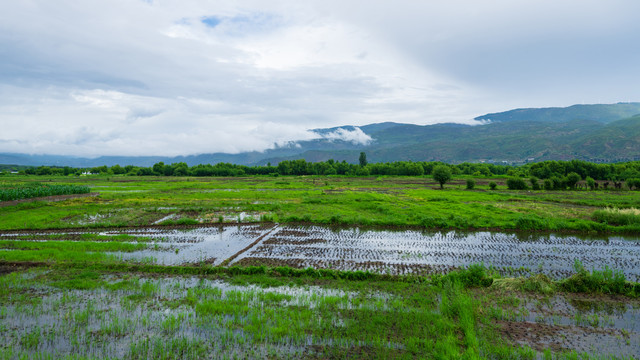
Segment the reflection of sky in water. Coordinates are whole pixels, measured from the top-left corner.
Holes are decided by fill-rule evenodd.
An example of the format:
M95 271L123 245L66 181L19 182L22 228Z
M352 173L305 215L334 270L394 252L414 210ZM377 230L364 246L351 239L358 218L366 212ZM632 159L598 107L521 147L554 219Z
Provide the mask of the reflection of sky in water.
M282 227L267 243L262 242L238 258L249 258L296 259L299 266L320 266L324 263L333 267L341 261L349 264L345 269L358 269L357 264L376 263L383 267L401 265L431 265L443 267L458 267L478 263L482 263L500 268L529 268L533 273L541 272L555 277L566 276L573 272L574 259L579 259L587 270L602 269L606 265L612 268L622 270L628 278L635 281L640 278L640 241L636 238L612 237L608 239L583 239L573 236L545 235L540 236L490 232L469 232L365 231L357 229L333 230L321 227L311 227L304 229ZM322 239L309 243L308 239Z
M203 262L215 265L219 265L226 259L237 253L249 245L262 235L268 232L271 228L263 228L258 225L245 225L241 226L211 227L182 230L161 230L149 229L126 233L132 235L137 235L159 239L154 244L158 245L157 250L153 244L150 249L129 253L117 253L117 256L127 259L131 259L147 261L152 257L155 263L165 265L174 265Z
M273 260L270 264L348 270L365 270L396 274L404 274L447 271L453 267L462 267L477 263L498 268L506 275L526 275L530 273L543 273L555 278L566 277L574 273L574 260L579 259L587 270L602 269L606 266L623 271L628 280L640 281L640 242L638 237L582 237L547 234L451 231L447 232L391 231L378 231L353 228L340 230L317 226L305 227L255 225L204 227L188 229L145 229L104 232L108 235L126 234L153 238L150 249L129 253L115 253L122 259L153 262L158 264L171 265L204 263L218 265L236 254L240 255L230 263L256 258Z

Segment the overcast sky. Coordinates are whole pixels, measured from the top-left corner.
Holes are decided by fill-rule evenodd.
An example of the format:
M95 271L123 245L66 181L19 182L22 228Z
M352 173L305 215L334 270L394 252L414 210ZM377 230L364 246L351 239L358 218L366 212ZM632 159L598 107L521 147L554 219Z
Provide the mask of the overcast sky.
M0 152L91 156L106 155L174 155L261 150L293 140L317 137L308 129L389 121L422 124L445 122L471 123L474 116L521 107L565 106L582 103L609 103L640 100L640 1L592 0L423 0L213 1L177 0L24 0L0 2Z

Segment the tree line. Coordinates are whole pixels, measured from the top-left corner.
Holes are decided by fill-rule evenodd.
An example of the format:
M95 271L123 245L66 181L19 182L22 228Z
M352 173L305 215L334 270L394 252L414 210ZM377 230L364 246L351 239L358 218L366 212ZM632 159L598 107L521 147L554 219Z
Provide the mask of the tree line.
M416 162L404 161L381 163L368 163L362 154L358 165L342 161L329 160L322 162L309 162L303 159L281 161L275 167L270 164L262 166L250 166L227 163L205 164L190 166L183 162L168 164L160 162L150 167L127 165L102 166L89 168L55 167L44 166L21 169L19 173L30 175L67 175L96 174L142 176L212 176L231 177L251 175L331 175L364 176L396 175L401 176L415 176L432 175L434 168L445 165L454 176L467 175L478 177L505 176L510 178L541 179L539 187L549 186L548 179L553 184L561 184L562 179L569 180L570 188L580 180L609 181L613 184L631 179L640 178L640 162L601 164L578 160L564 161L545 161L517 166L487 163L473 163L447 164L440 162Z

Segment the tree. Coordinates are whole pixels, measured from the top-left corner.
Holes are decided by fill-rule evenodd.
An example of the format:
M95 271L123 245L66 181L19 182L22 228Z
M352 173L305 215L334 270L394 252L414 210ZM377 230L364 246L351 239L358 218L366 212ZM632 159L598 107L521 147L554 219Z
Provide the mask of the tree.
M449 181L452 177L452 173L449 167L445 165L440 165L435 167L432 171L432 175L435 181L436 181L440 184L441 188L442 190L444 185L444 184Z
M361 167L365 167L367 165L367 161L366 154L365 152L361 152L359 158L359 163Z
M579 174L575 172L572 172L568 174L566 178L566 183L571 189L575 189L576 185L582 178Z

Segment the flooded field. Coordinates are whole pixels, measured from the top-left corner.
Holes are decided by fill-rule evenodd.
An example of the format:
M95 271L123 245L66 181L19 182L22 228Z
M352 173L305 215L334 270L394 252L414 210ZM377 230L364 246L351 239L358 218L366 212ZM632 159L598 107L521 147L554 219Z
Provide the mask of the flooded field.
M500 299L501 306L489 307L488 311L491 317L496 319L498 327L505 338L514 343L530 346L539 351L549 349L555 352L571 349L592 354L604 354L611 352L620 357L632 357L637 358L640 354L640 302L614 298L600 295L572 294L558 294L550 296L528 295L519 295ZM518 307L510 308L504 304L513 301Z
M306 321L315 322L310 313L315 309L325 307L327 302L340 307L354 307L350 301L356 294L337 290L314 287L289 287L263 288L252 285L234 285L221 281L190 277L160 278L142 278L130 276L103 276L97 279L103 286L97 289L66 289L58 283L51 286L32 280L46 274L33 272L24 274L12 274L2 282L13 292L0 309L2 337L0 348L11 346L16 354L28 357L38 354L50 354L54 356L88 356L92 358L266 358L277 354L281 357L300 357L303 353L312 351L312 347L334 342L349 346L358 344L345 339L322 339L309 336L295 328L285 329L274 326L303 320L271 317L278 314L277 308L303 308L308 310ZM29 300L23 296L30 294L38 296Z
M225 280L188 276L147 276L136 274L102 274L84 271L70 278L47 269L0 276L0 329L3 335L0 341L0 354L5 358L31 358L45 354L52 359L73 356L94 358L165 359L236 358L305 358L350 357L352 349L358 349L357 357L368 358L370 354L388 354L382 357L412 357L433 350L422 334L454 331L443 318L450 312L443 301L444 293L452 301L465 295L445 290L441 293L432 287L413 284L404 289L344 289L327 286L284 284L275 285L234 283ZM482 313L505 339L515 346L526 346L538 351L538 355L528 353L527 359L539 358L548 349L558 352L573 350L595 354L609 354L624 358L640 356L640 305L638 301L599 295L559 294L548 296L520 293L503 294L490 289L478 291L473 297L481 302ZM491 358L492 348L480 345L480 354ZM476 331L483 332L489 329L479 327Z
M257 224L180 229L144 228L129 230L105 231L98 234L105 236L129 235L135 238L143 238L153 240L145 250L112 254L123 260L169 265L192 264L233 265L262 265L325 268L341 270L366 270L379 273L400 274L416 274L439 273L476 263L492 266L505 275L524 275L542 273L554 278L566 277L572 274L575 260L579 260L587 270L608 267L622 271L629 281L640 281L640 239L636 237L610 237L606 239L580 238L575 236L545 235L533 235L493 232L461 232L379 231L354 228L338 229L316 226L304 227ZM0 234L3 239L12 239L19 234ZM38 239L38 234L32 235L33 239Z

